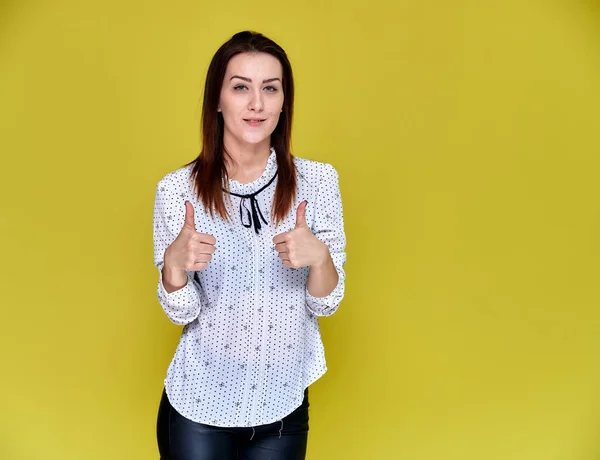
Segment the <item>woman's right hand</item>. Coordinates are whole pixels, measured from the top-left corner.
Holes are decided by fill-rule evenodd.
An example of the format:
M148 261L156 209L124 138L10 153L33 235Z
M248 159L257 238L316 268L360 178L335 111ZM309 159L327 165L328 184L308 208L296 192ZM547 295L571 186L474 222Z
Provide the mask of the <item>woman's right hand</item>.
M186 210L185 221L181 231L177 237L170 246L166 249L164 257L163 282L167 291L171 292L181 288L187 284L187 275L186 271L199 271L205 269L212 258L215 248L216 240L214 236L196 231L194 219L194 210L192 205L188 200L185 203Z

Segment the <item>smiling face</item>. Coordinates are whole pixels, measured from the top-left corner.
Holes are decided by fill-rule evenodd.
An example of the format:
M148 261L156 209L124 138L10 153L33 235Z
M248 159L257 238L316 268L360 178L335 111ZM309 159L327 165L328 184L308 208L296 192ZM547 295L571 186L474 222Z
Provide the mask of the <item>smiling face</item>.
M268 149L270 145L270 137L278 123L284 100L282 81L282 67L278 59L268 53L242 53L231 58L228 64L221 90L218 110L222 113L224 122L224 145L238 145L251 144L256 145L265 144Z

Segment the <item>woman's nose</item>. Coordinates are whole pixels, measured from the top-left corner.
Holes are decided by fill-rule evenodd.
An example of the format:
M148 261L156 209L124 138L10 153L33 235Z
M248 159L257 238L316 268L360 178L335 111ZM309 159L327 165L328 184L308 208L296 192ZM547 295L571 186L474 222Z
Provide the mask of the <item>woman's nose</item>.
M259 92L258 94L253 94L253 95L250 100L249 107L251 110L258 111L262 111L263 107L263 101L262 96Z

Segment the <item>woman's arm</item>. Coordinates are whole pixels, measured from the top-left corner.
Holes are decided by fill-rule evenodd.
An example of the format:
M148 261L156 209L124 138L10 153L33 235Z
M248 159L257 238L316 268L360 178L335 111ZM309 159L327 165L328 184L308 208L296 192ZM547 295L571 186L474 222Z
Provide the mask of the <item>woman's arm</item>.
M159 303L171 321L178 325L186 325L198 317L202 306L206 301L200 285L194 278L195 271L174 271L165 266L165 253L168 248L178 236L185 222L185 208L180 196L183 191L179 189L174 181L167 175L157 185L154 206L153 229L154 253L154 263L159 273L157 289Z
M345 284L345 274L344 267L346 260L346 237L344 227L343 210L339 185L338 173L332 165L325 164L319 187L317 202L315 208L315 217L312 231L316 238L323 243L326 251L321 263L311 265L307 285L306 296L307 308L317 316L329 316L337 310L344 296Z
M314 297L325 297L332 293L339 281L339 276L332 258L331 257L328 247L326 245L326 255L322 263L311 266L307 282L307 289L310 295Z

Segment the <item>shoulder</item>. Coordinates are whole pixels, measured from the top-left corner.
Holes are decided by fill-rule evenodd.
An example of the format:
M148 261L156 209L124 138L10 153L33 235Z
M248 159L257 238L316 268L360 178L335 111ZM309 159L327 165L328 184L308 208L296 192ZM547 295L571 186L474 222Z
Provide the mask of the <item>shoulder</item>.
M188 165L172 171L161 177L156 186L159 192L167 193L186 192L192 186L191 175L193 165Z
M308 182L312 185L319 185L319 183L325 180L333 180L337 181L338 177L337 171L333 165L328 163L303 158L294 156L294 162L298 173L300 177Z

